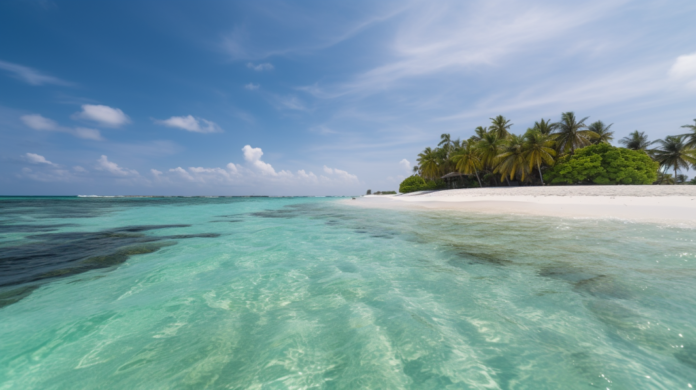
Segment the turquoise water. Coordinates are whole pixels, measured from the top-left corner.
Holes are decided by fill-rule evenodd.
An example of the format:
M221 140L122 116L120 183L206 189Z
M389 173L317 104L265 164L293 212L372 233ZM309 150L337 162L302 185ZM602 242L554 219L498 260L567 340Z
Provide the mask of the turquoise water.
M685 389L696 386L696 230L685 228L607 221L481 215L461 213L361 209L331 198L3 199L0 207L0 389L162 389L166 388L263 389Z

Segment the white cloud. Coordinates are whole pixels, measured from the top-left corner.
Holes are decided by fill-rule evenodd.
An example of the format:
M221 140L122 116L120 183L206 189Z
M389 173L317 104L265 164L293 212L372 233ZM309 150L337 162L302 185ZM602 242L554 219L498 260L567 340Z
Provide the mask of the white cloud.
M27 160L32 163L37 164L46 164L52 166L57 166L57 165L45 159L45 157L37 154L31 153L26 153L25 156L26 160Z
M38 86L46 84L69 86L73 84L55 77L44 74L34 69L24 66L4 61L0 61L0 69L7 71L13 74L14 77L23 81L31 85Z
M339 179L348 182L359 182L358 178L356 175L348 173L347 171L342 170L328 167L324 165L323 169L325 173L330 174L328 175L333 175Z
M263 71L275 69L273 65L269 63L261 63L256 65L250 62L248 64L247 62L247 67L256 71Z
M33 129L38 130L58 130L58 126L56 122L53 121L38 114L32 114L30 115L25 115L20 118L27 126Z
M84 128L71 128L59 126L55 121L44 117L38 114L31 114L19 117L24 123L24 124L33 129L44 131L52 131L68 133L79 138L102 141L103 139L99 131L99 130Z
M222 132L223 130L215 123L202 118L195 118L191 115L178 117L174 116L168 119L154 121L157 123L168 127L177 128L192 132L203 133L211 133Z
M696 53L691 54L679 56L669 71L669 76L675 79L686 82L688 86L692 87L696 87Z
M411 169L411 163L406 159L402 159L399 163L405 170L410 171Z
M84 104L82 107L82 111L73 115L73 119L82 119L96 122L102 126L113 127L119 127L130 122L129 118L122 110L103 105L98 105Z
M245 89L253 91L254 90L256 90L260 88L260 85L252 83L249 83L244 86Z
M177 174L183 178L190 181L195 181L195 180L187 171L180 167L176 167L178 168L170 169L169 171Z
M99 130L86 128L75 128L69 132L79 138L94 140L103 140Z
M150 170L152 174L156 177L157 177L163 174L164 173L160 171L155 169L152 169Z
M136 170L132 170L118 166L116 163L109 161L106 155L102 155L97 161L97 165L95 169L108 172L116 176L123 176L121 177L130 176L139 176L139 174Z
M167 183L173 186L182 181L202 186L211 185L229 185L253 187L273 186L273 192L283 188L307 193L309 187L333 191L337 188L345 188L359 184L358 177L342 170L323 167L327 175L318 176L313 172L301 169L295 173L285 170L276 171L272 166L261 160L264 154L261 148L256 148L246 145L242 150L247 166L229 163L223 168L190 167L186 169L181 167L174 168L163 174L155 170L150 170L160 183Z
M253 148L249 145L247 145L242 148L244 155L245 160L262 173L266 175L276 176L278 174L271 165L265 162L261 161L263 153L261 148Z
M82 173L87 173L88 171L84 168L80 166L74 166L73 169L74 171Z

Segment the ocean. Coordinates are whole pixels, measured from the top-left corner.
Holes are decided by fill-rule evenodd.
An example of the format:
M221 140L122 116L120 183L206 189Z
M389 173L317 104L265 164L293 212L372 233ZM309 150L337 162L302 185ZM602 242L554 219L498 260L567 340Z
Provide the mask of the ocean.
M631 223L625 221L475 214L466 212L366 209L349 205L350 198L45 198L0 198L0 389L682 389L696 387L696 229L686 227Z

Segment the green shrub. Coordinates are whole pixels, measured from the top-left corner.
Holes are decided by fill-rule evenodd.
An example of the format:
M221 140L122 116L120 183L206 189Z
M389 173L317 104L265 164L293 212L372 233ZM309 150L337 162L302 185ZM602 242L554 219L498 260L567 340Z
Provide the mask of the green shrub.
M399 188L399 192L404 193L408 193L422 190L426 186L426 182L421 176L414 175L407 178L401 183Z
M651 159L644 151L638 151L614 147L608 144L598 144L576 150L574 155L565 156L558 160L554 167L544 175L544 179L548 184L651 184L656 180L659 164Z
M434 190L441 189L446 187L446 183L441 180L431 180L427 181L418 175L414 175L407 178L400 184L399 191L401 193L408 193L418 191L430 190Z

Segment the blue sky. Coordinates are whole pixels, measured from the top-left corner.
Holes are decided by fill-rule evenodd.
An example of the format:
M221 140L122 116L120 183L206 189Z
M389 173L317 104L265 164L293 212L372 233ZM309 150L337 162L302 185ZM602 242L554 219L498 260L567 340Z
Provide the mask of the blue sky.
M379 1L324 2L110 1L9 1L0 2L0 195L22 194L317 195L361 194L366 190L396 190L423 147L436 145L442 132L466 139L477 125L487 125L490 117L501 114L511 119L518 134L541 118L557 119L564 110L612 123L618 139L635 130L645 131L654 139L683 132L680 127L696 118L696 7L692 0L656 1Z

